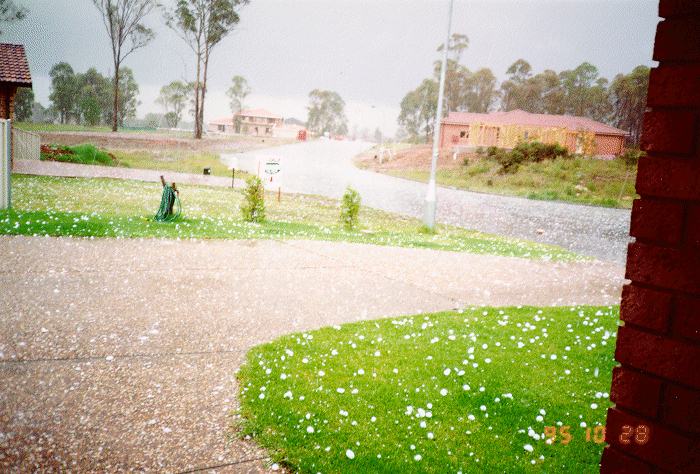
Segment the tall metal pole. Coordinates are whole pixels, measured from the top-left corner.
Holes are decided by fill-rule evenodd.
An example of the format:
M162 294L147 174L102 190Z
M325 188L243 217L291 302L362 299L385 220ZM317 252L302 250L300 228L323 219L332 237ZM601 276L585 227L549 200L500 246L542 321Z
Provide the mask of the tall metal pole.
M431 170L426 197L424 217L424 223L430 230L434 230L436 213L436 169L439 152L440 124L442 114L444 91L444 87L447 65L448 49L451 31L451 24L454 0L450 0L449 7L448 21L446 39L444 45L439 87L438 100L434 128L432 150Z

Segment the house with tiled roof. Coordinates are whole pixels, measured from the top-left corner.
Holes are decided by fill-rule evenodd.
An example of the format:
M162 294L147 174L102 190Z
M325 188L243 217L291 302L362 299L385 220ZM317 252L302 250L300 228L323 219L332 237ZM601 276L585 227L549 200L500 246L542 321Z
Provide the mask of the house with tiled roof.
M275 128L283 126L284 118L279 115L264 109L244 109L237 113L232 117L224 117L208 122L207 130L211 133L225 133L223 134L236 133L257 136L275 136Z
M441 150L452 152L467 151L480 147L496 146L500 148L512 148L522 141L539 141L545 143L559 143L573 153L580 153L592 156L611 157L622 153L627 132L588 118L566 115L536 114L518 110L504 112L478 113L452 112L441 121Z
M28 63L23 45L0 43L0 118L5 119L11 119L14 114L14 100L18 87L32 87L32 81Z

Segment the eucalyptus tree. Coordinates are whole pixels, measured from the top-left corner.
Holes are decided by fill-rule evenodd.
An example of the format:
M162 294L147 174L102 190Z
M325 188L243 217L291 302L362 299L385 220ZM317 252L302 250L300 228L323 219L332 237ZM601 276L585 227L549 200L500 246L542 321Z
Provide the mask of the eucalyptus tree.
M143 20L153 9L156 5L155 0L92 0L102 17L103 22L109 37L112 54L114 73L112 86L113 90L112 131L116 133L119 123L119 116L120 68L123 61L135 51L146 46L154 37L154 32L143 24Z

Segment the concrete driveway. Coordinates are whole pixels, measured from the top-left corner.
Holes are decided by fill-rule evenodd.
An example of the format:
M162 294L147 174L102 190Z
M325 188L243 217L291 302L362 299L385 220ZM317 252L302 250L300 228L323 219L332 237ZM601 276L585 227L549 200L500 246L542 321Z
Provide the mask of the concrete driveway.
M101 472L130 471L185 472L196 470L242 472L264 471L265 454L255 445L232 436L230 411L238 407L235 373L250 347L283 334L364 319L449 309L464 305L567 304L617 304L624 270L619 264L595 262L557 263L483 255L312 241L187 241L87 239L0 236L0 381L0 472L54 471Z
M440 188L438 192L438 221L471 229L558 245L573 251L605 260L624 263L628 241L630 214L628 210L577 205L548 201L541 201ZM363 205L422 218L426 186L425 184L358 169L352 163L352 158L373 145L360 142L318 140L255 151L236 155L228 154L221 155L223 161L253 173L258 172L258 159L271 156L281 158L283 171L282 190L322 195L337 198L341 196L346 186L351 185L361 193Z

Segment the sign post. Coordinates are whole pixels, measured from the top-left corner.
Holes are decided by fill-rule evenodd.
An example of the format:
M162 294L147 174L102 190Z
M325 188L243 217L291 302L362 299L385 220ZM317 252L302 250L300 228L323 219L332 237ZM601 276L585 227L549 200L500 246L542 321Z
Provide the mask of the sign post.
M11 208L11 120L0 120L0 206L0 210Z

